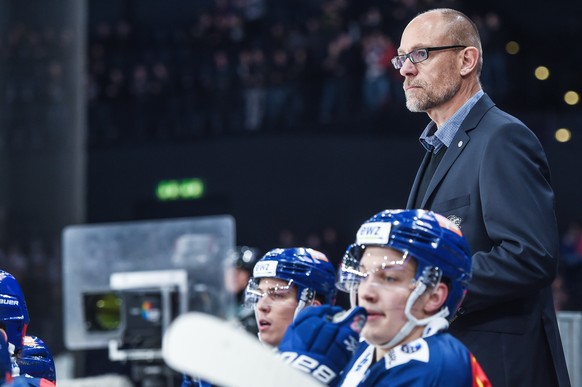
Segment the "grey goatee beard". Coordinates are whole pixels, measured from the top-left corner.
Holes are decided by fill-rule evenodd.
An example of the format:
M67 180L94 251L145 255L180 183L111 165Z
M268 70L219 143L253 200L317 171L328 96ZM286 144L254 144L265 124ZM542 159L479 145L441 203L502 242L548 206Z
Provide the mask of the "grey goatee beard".
M456 95L460 88L460 84L451 82L448 82L441 88L434 92L435 88L428 88L423 84L414 85L422 87L425 92L426 93L416 98L411 97L405 90L406 102L406 107L412 112L423 112L441 105L450 100Z

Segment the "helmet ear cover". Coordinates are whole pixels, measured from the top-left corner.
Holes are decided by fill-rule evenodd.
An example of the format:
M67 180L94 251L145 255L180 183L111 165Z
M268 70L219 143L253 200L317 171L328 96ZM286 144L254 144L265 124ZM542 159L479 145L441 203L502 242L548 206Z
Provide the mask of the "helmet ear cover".
M440 283L442 278L442 272L439 267L431 266L425 266L419 276L417 272L417 279L422 281L429 287L433 287Z
M317 297L316 293L313 289L309 288L304 288L300 295L299 294L299 299L305 301L307 305L311 305L313 302ZM321 299L324 298L323 294L322 296L318 297Z

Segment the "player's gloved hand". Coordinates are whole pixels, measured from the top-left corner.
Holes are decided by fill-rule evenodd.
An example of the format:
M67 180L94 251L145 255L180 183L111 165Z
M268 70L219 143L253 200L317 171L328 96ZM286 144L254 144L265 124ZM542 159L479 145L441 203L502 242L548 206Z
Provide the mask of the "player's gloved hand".
M53 358L46 344L39 338L35 336L25 336L24 341L24 345L20 354L16 358L16 362L20 370L20 375L26 375L37 378L43 378L55 382L56 380L56 373Z
M311 306L300 312L294 321L287 330L279 346L280 357L293 367L309 373L319 381L330 386L335 386L339 379L339 374L345 367L359 344L359 334L365 323L367 316L365 309L361 307L356 307L346 311L336 306L325 305L321 306Z

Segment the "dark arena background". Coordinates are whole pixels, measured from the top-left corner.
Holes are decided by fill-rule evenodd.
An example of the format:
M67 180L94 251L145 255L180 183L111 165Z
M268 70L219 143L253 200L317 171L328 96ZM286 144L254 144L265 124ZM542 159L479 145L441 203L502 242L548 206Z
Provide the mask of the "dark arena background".
M567 312L582 311L582 83L580 39L582 35L582 3L563 0L549 2L386 0L2 0L0 8L0 268L12 273L23 287L31 317L30 332L44 339L56 359L60 386L72 380L112 374L126 375L137 385L149 385L132 368L132 361L111 362L104 349L71 350L65 343L66 307L64 303L63 231L66 227L229 215L235 221L235 244L261 248L307 245L326 252L336 264L363 221L382 209L403 207L423 152L417 138L428 121L426 115L406 111L400 75L388 66L373 67L371 57L379 51L389 59L398 47L400 33L408 21L421 10L443 6L459 9L477 21L484 45L483 88L500 107L524 121L539 137L550 161L564 255L554 289L557 310Z

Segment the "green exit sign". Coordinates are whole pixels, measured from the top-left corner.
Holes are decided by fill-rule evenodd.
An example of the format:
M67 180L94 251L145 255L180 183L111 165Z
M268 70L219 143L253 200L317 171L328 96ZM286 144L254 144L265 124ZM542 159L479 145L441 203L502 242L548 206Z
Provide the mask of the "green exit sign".
M204 196L205 190L205 185L202 179L198 178L186 178L188 179L172 180L163 180L158 183L156 189L156 198L161 201L190 200L194 200L199 199Z

